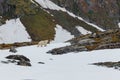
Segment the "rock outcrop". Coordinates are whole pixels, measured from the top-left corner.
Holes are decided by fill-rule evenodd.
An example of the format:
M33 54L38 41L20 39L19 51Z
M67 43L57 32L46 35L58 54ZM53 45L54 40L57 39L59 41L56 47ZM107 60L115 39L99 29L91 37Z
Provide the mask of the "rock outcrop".
M101 66L105 67L112 68L119 70L120 70L120 61L116 62L105 62L93 63L93 65Z
M70 42L72 44L69 46L58 48L48 51L48 53L54 54L54 55L67 53L70 52L74 52L89 51L94 50L105 49L109 49L120 48L120 29L117 29L113 30L109 30L104 32L100 32L89 34L74 38L66 42Z

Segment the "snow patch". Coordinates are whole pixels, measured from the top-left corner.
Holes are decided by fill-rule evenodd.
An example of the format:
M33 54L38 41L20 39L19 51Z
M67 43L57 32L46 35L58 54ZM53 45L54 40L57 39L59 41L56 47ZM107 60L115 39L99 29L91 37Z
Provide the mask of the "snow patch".
M70 39L74 38L74 35L70 35L72 34L61 27L63 26L57 25L56 26L55 30L56 32L55 36L54 41L50 42L53 43L55 43L64 42Z
M119 29L120 27L120 23L118 23Z
M91 32L87 30L80 26L76 26L76 27L79 31L80 32L82 33L80 34L86 35L87 34L91 34Z
M49 0L35 0L44 8L55 10L59 10L66 11L65 9L58 6L51 1Z
M19 18L18 19L14 20L16 19L8 20L5 22L7 23L1 26L0 27L0 43L9 43L22 42L30 42L31 40L31 39L25 28L21 22Z

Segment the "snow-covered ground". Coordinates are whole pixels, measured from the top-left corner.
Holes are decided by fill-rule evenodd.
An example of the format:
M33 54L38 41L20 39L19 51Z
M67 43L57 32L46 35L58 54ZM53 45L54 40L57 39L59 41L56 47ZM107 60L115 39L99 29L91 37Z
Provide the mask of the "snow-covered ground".
M31 41L30 37L25 28L19 19L18 17L18 19L14 20L16 19L8 20L5 22L7 23L1 26L0 27L0 43L8 43L21 42L30 42Z
M55 30L56 32L54 41L50 42L53 43L55 43L64 42L73 38L74 38L74 35L70 35L72 34L61 27L61 26L57 24Z
M53 55L45 53L47 52L47 51L57 47L60 47L65 46L70 44L68 43L55 43L53 44L48 44L47 47L37 47L36 45L32 46L26 47L17 48L18 51L17 54L21 54L26 56L27 57L31 60L32 67L30 67L18 66L11 63L9 64L4 64L0 63L0 79L3 80L119 80L120 78L119 73L120 75L120 71L119 70L115 70L111 68L101 67L90 65L89 64L97 62L112 61L119 61L120 59L120 53L119 55L120 49L115 49L109 50L111 49L105 50L101 50L88 52L70 53L62 55ZM8 50L0 50L0 61L3 60L7 60L3 57L5 57L11 54ZM38 64L38 62L43 62L46 64ZM15 52L14 54L16 54Z
M87 34L91 34L91 31L89 31L80 26L76 26L76 28L82 33L80 34L86 35Z
M52 42L45 47L37 47L37 45L24 47L17 48L18 53L10 53L9 50L0 50L0 80L119 80L120 78L119 73L120 75L120 71L119 70L111 69L113 68L100 67L93 65L89 65L92 63L100 62L113 61L120 61L120 49L112 49L100 50L88 52L84 52L74 53L74 52L62 55L53 55L46 53L48 51L54 48L56 48L66 46L71 44L69 43L62 43L65 41L74 37L70 33L63 29L62 28L60 25L56 25L55 31L56 29L55 41ZM7 23L1 26L0 27L0 43L6 42L7 43L27 41L31 41L29 34L26 32L25 28L22 24L19 19L15 19L17 20L10 20L5 22ZM29 58L31 61L32 67L18 66L12 63L6 64L1 63L1 61L6 61L5 57L12 54L17 55L15 54L23 55ZM47 0L35 0L37 1L41 1L43 5L48 3ZM90 31L86 31L84 28L80 28L81 32L83 33L87 33ZM46 64L38 64L38 62L43 62ZM43 2L46 1L45 3Z
M120 27L120 23L118 23L119 29Z
M83 21L89 25L90 25L101 31L103 31L105 30L101 28L94 24L90 23L86 21L81 17L77 16L74 14L70 12L64 8L61 7L52 2L53 1L47 0L34 0L36 1L44 8L50 9L53 10L60 10L64 12L66 12L71 16L75 18L77 17L78 19Z

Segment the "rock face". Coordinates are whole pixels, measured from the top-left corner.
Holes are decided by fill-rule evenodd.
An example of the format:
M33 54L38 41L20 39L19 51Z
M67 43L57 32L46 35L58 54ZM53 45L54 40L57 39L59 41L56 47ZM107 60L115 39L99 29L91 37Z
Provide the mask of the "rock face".
M30 59L29 59L26 57L22 55L10 55L5 58L12 60L15 60L13 61L18 63L17 64L17 65L24 66L31 66ZM16 60L17 60L18 61L16 61ZM10 61L9 60L9 62L10 62ZM11 61L11 63L12 63L12 62Z
M109 30L104 32L100 32L84 35L83 35L79 37L74 38L66 42L70 42L72 44L69 46L67 46L59 48L54 49L50 51L47 52L53 54L54 54L54 55L67 53L70 52L74 52L89 51L94 50L105 49L109 49L120 48L120 29L117 29L113 30Z
M0 15L1 15L8 11L9 7L7 4L3 4L6 3L6 0L0 0Z
M120 0L70 0L72 1L66 0L50 0L52 1L59 5L59 6L64 7L75 14L82 17L88 21L94 23L107 30L108 29L118 28L118 22L120 22Z

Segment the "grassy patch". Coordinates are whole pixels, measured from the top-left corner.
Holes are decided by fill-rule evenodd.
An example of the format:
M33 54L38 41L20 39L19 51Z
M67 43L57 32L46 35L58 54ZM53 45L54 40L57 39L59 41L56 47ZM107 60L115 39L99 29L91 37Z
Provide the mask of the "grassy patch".
M25 26L27 30L31 37L32 37L33 41L36 41L48 39L53 39L54 38L55 30L54 31L55 23L53 20L53 19L50 14L49 14L41 9L39 9L39 11L34 15L26 15L20 19L22 20L21 21Z

